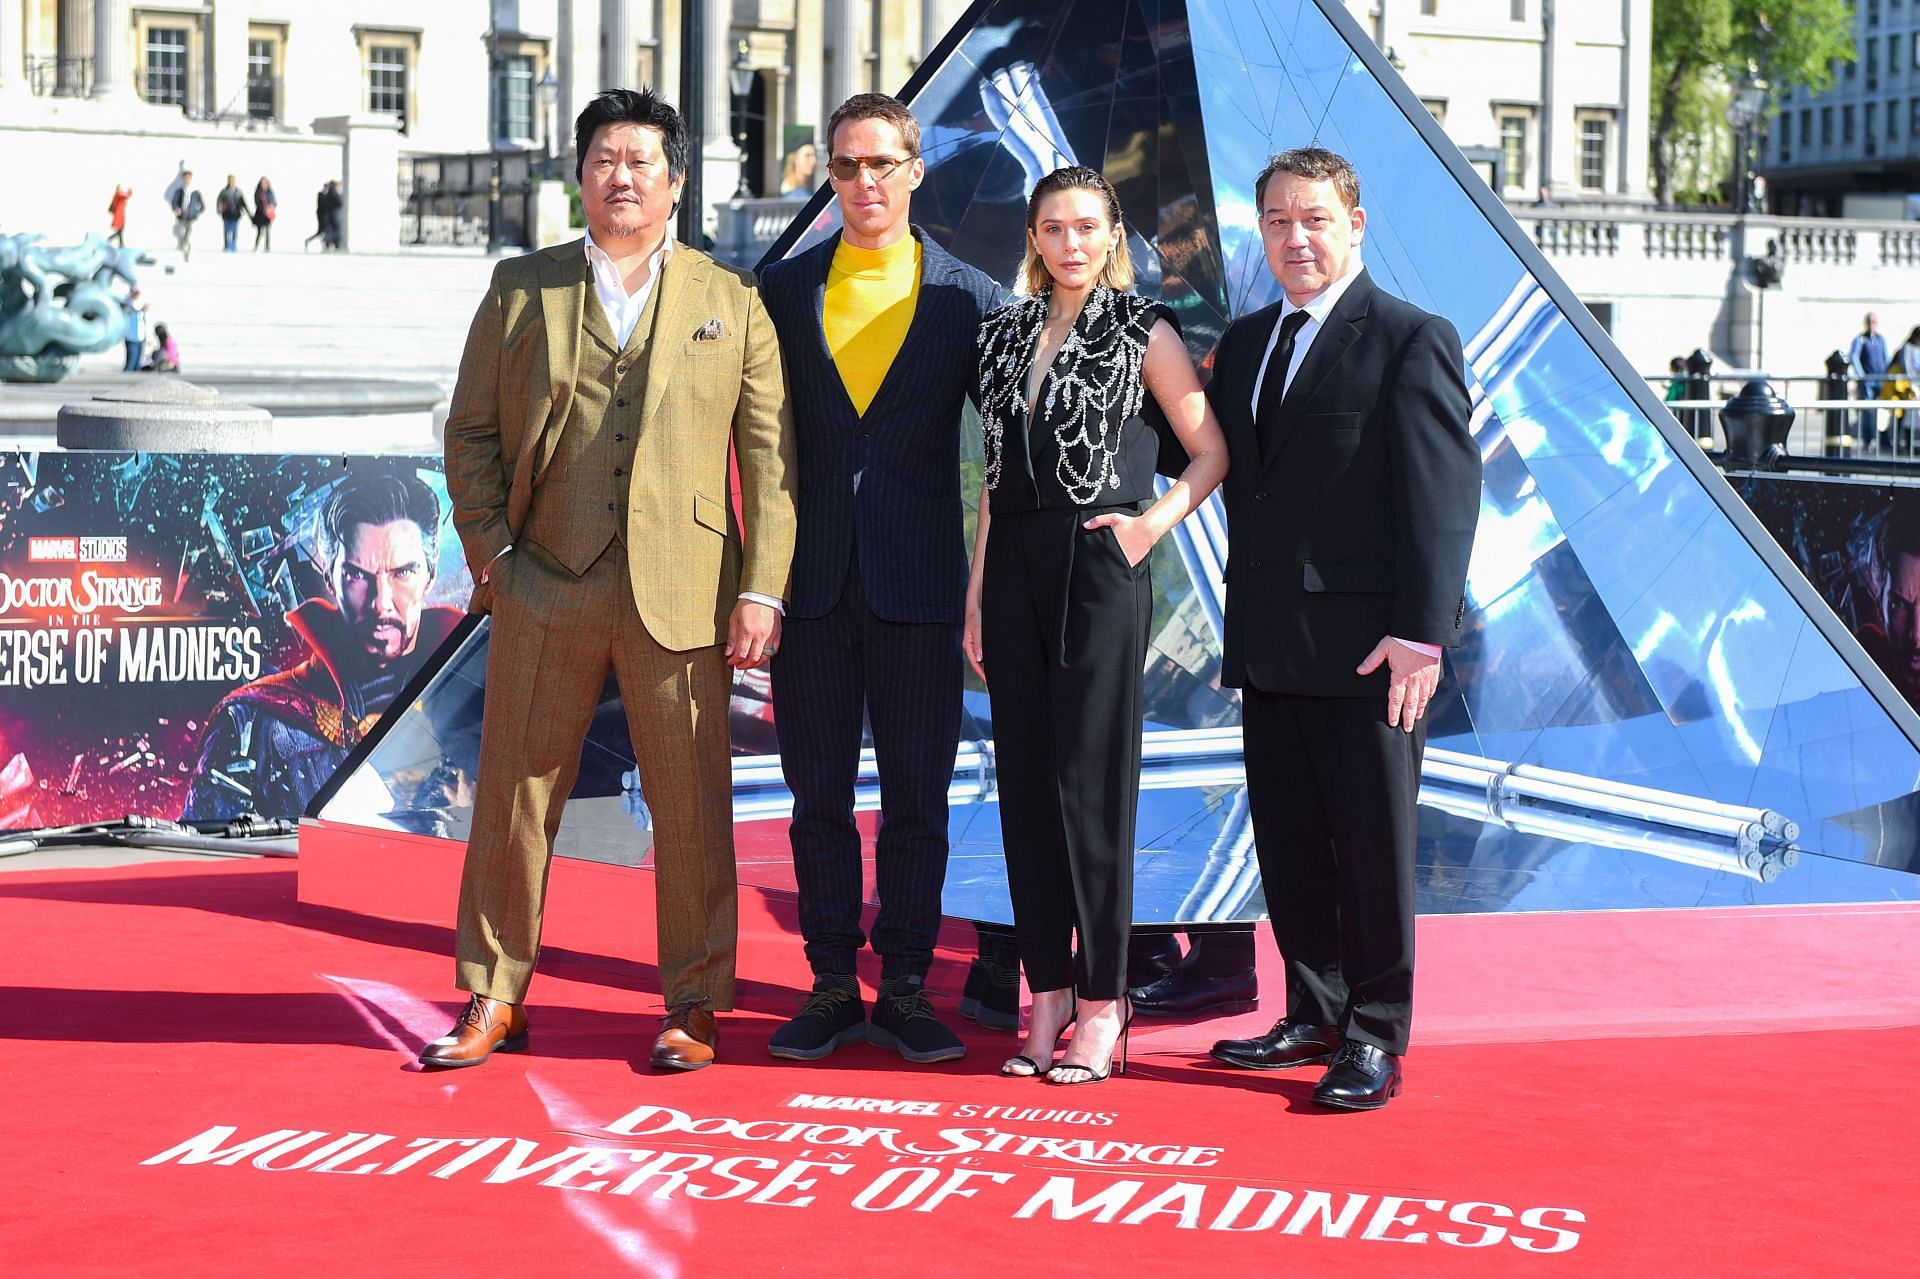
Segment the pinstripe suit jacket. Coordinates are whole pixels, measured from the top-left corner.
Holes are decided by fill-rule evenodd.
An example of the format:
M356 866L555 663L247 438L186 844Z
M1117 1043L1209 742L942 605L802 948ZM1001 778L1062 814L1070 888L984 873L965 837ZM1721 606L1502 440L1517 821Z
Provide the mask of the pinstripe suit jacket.
M677 242L658 280L657 319L646 352L645 392L634 459L626 535L635 601L648 631L663 647L682 651L724 642L731 611L742 590L787 599L795 524L792 421L776 337L751 276ZM584 308L593 285L582 239L500 262L470 329L445 430L446 472L455 525L475 574L516 537L534 500L593 517L556 482L548 486L546 467L572 414ZM737 455L744 531L729 501L729 449ZM720 338L695 341L695 333L718 319Z
M979 322L1000 301L1001 289L990 277L952 256L917 226L911 231L922 247L920 288L910 329L867 413L857 415L827 345L823 322L825 292L838 235L794 258L764 268L760 290L781 340L798 444L798 525L789 613L802 618L823 617L839 600L854 555L870 609L889 622L960 622L968 573L957 459L962 413L972 387Z

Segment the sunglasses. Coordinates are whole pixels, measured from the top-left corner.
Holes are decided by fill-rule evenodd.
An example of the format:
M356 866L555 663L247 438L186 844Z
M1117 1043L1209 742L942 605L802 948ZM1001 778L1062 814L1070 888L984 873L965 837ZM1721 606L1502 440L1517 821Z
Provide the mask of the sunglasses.
M870 172L876 181L883 181L899 168L911 160L914 156L896 157L882 155L861 157L845 156L836 156L829 161L827 168L833 178L842 181L855 181L863 168Z

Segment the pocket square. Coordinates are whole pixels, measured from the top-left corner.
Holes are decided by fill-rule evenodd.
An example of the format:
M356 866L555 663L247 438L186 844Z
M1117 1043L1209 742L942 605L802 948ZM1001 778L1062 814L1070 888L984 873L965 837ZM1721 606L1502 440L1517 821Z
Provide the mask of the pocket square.
M725 329L721 320L715 316L693 334L693 341L706 341L719 340L725 336Z

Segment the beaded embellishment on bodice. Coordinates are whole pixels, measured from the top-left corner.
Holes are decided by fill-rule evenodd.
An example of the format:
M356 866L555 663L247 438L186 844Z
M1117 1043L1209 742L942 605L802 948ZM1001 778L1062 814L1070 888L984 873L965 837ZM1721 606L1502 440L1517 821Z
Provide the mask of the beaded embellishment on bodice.
M1020 298L989 317L983 328L980 359L982 416L988 489L997 487L1004 458L1006 417L1016 414L1032 429L1045 421L1056 443L1055 476L1075 505L1093 505L1122 484L1115 460L1122 446L1125 424L1140 413L1144 398L1143 368L1150 325L1138 322L1155 304L1137 295L1095 285L1038 390L1038 412L1029 402L1025 387L1047 311L1048 294Z

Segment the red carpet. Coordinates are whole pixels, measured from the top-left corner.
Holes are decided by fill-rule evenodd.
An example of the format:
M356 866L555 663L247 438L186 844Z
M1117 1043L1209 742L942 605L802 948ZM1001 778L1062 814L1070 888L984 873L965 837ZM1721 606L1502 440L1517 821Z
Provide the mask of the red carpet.
M815 1067L773 1062L763 1044L803 980L786 900L744 893L741 1011L722 1017L721 1066L664 1078L631 1067L657 1016L647 919L617 956L549 951L531 1001L533 1052L453 1075L417 1073L413 1054L452 1017L448 929L298 908L291 865L253 862L0 877L0 995L4 996L6 1158L0 1162L0 1267L8 1276L341 1274L477 1268L488 1275L995 1275L1049 1263L1126 1275L1343 1267L1356 1274L1911 1275L1920 1088L1909 1065L1920 1047L1920 912L1911 909L1682 912L1422 920L1422 1017L1405 1096L1377 1115L1328 1115L1306 1105L1312 1074L1249 1076L1208 1066L1203 1050L1224 1026L1262 1028L1278 1010L1224 1024L1138 1023L1128 1077L1075 1091L993 1075L1013 1038L970 1030L969 1058L947 1067L910 1068L889 1052L858 1045ZM942 951L934 987L956 991L965 954ZM807 1109L808 1096L864 1100L866 1111Z

